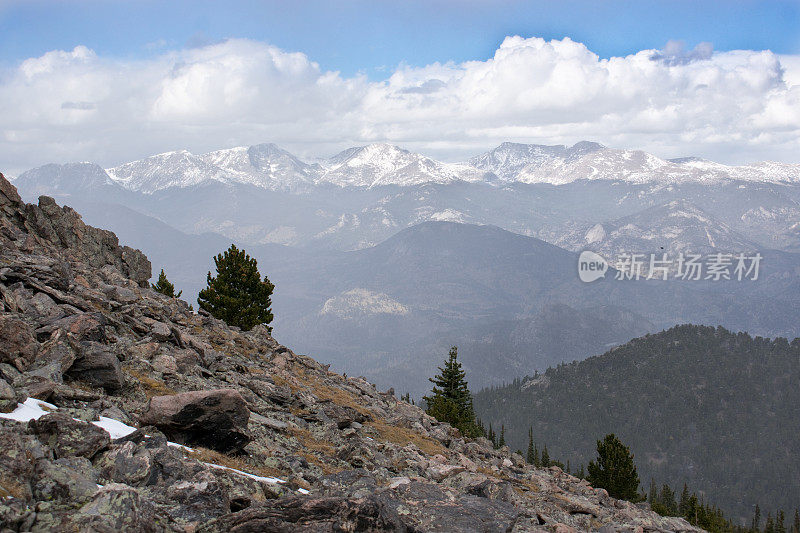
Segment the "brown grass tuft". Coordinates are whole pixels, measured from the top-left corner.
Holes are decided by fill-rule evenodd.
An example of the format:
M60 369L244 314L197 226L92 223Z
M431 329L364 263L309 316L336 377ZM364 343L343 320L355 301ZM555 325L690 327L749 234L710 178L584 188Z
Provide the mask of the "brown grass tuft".
M430 456L438 454L447 455L448 451L440 442L410 429L392 425L383 420L378 419L367 423L366 426L373 428L378 434L380 439L386 441L403 446L413 444L422 451Z
M172 395L178 392L169 387L162 381L153 378L143 372L133 369L126 369L123 371L139 382L148 398L151 398L155 396Z

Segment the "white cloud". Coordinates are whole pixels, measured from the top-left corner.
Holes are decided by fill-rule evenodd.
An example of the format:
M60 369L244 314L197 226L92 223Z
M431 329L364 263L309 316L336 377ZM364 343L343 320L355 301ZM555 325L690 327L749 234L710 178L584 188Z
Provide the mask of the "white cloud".
M82 46L29 59L0 76L0 165L13 173L51 161L91 160L110 165L167 150L186 148L196 152L256 142L276 142L305 155L325 155L348 145L385 140L450 160L464 158L506 140L545 143L569 143L588 138L616 147L643 148L662 156L699 155L727 162L766 159L796 161L800 146L800 56L779 56L768 51L714 52L706 42L689 51L680 43L669 43L664 50L645 50L629 56L601 59L582 44L569 39L548 41L536 38L507 37L490 60L398 67L381 83L324 71L304 54L287 52L260 42L236 39L166 53L147 60L128 61L105 58Z

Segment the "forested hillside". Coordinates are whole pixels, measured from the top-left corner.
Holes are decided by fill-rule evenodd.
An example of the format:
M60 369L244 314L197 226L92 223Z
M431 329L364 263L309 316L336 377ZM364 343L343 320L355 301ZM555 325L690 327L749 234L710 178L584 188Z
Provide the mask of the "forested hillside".
M513 448L525 449L531 426L536 441L547 444L552 454L577 467L593 458L596 441L607 433L616 433L633 450L643 484L649 484L651 479L679 488L684 482L697 489L732 517L750 518L757 502L763 510L794 509L800 501L800 456L796 453L800 435L800 340L754 338L745 333L733 333L722 328L685 325L633 340L602 355L550 369L543 374L521 380L503 387L483 390L475 396L475 405L479 417L505 426L506 440Z

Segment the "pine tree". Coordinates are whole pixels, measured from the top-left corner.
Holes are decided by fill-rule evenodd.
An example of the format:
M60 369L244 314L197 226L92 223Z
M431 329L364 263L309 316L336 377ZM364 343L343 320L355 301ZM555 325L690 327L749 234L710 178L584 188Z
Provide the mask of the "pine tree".
M681 495L679 503L679 515L685 517L690 517L689 502L690 497L688 487L685 482L683 488Z
M174 290L175 289L174 285L170 282L168 280L163 269L162 268L159 277L156 283L152 287L155 291L170 297L178 298L182 295L182 291L180 291L176 294Z
M439 367L440 372L436 377L428 379L433 385L431 396L424 397L428 407L426 412L440 421L448 423L460 430L463 435L474 438L483 435L476 422L472 398L465 376L466 374L457 358L457 347L453 345L443 367Z
M528 444L526 456L526 460L528 464L534 465L536 461L534 454L533 431L530 426L528 435L529 439Z
M792 533L800 533L800 509L796 509L795 512L794 516L794 520L792 528Z
M639 499L638 489L639 485L639 477L630 450L613 434L609 434L601 441L597 441L597 449L598 455L597 462L591 461L588 466L588 475L587 479L592 486L606 489L611 496L620 499L635 501Z
M228 250L214 258L218 276L212 276L210 271L207 276L208 286L199 293L198 302L200 308L231 325L247 331L260 324L264 325L271 331L269 324L273 318L271 310L271 295L275 287L266 276L261 280L256 259L252 258L243 250L238 250L234 244Z
M540 462L542 467L546 468L550 466L551 466L551 462L546 444L545 445L541 454L541 458Z
M652 477L651 480L648 498L648 502L652 509L654 505L658 506L659 501L655 481Z
M760 529L761 512L759 504L756 504L753 518L751 524L751 529L754 531L759 531Z
M534 463L533 463L536 468L541 467L542 465L538 448L538 444L534 444Z
M786 533L785 520L785 515L783 510L779 510L776 515L775 528L776 533Z
M501 448L506 445L505 436L505 430L504 425L505 424L501 425L501 431L498 444L498 448Z
M764 533L776 533L775 528L775 526L771 513L768 513L766 524L764 529Z
M659 499L664 508L666 516L676 516L678 513L678 505L675 499L675 492L670 488L668 484L663 484L659 495Z

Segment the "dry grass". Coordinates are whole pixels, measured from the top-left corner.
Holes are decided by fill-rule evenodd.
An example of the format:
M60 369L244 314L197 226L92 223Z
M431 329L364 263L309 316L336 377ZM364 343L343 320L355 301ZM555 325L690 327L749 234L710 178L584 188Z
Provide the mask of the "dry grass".
M153 378L143 372L133 369L124 369L125 373L137 380L144 390L145 394L149 399L155 396L172 395L178 392L169 387L162 381Z
M438 454L447 455L448 450L438 441L407 428L391 425L383 420L373 420L365 425L374 429L379 434L379 439L403 446L413 444L422 451L430 456Z
M318 439L308 430L301 428L291 427L288 431L296 438L302 447L297 453L311 463L320 467L326 475L341 472L342 468L337 467L332 464L335 459L335 454L336 448L329 442Z

